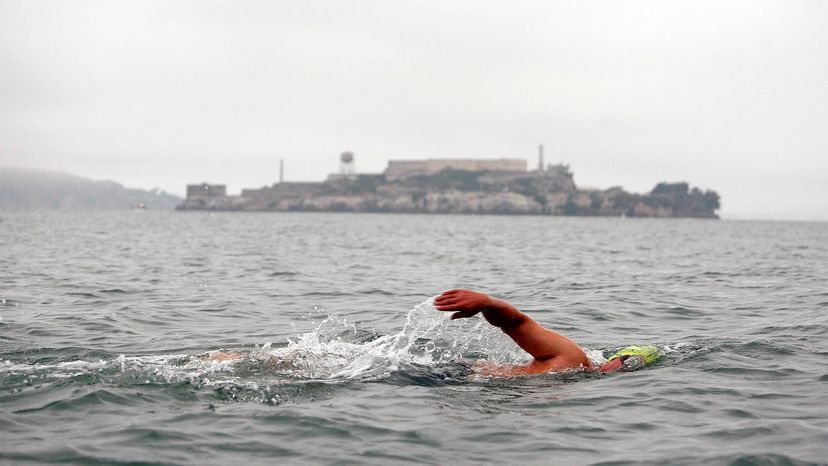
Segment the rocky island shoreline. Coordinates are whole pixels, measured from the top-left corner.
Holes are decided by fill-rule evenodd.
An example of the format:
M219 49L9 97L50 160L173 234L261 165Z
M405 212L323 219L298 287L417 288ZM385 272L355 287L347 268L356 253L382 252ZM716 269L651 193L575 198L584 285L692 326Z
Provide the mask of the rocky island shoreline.
M420 162L391 162L384 174L363 174L343 173L332 175L325 182L311 183L281 182L259 189L246 189L238 196L227 196L225 186L207 184L189 185L187 197L177 210L374 212L449 214L497 214L587 216L669 217L716 218L721 201L715 191L692 188L685 182L657 184L653 190L645 194L629 193L618 187L601 190L577 188L567 165L553 165L534 171L520 170L520 160L486 161L473 166L467 161L432 160ZM454 166L469 168L485 168L480 170L461 169Z

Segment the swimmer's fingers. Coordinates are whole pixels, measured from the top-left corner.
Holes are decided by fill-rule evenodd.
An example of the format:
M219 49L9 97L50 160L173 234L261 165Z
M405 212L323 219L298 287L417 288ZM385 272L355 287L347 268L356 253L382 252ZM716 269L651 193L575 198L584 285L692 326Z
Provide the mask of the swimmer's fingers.
M481 311L492 306L492 300L487 294L466 290L453 290L457 293L444 294L434 300L436 307L441 310L468 310Z
M449 299L456 298L461 290L451 290L443 293L436 298L435 297L435 302L438 302L443 301Z
M442 311L455 311L468 310L463 307L464 306L452 305L437 305L439 306L435 306L437 310Z
M443 311L451 311L470 310L464 301L460 300L446 300L439 303L435 302L435 306L438 310Z
M446 304L453 304L463 300L467 301L471 298L482 294L467 290L459 289L455 289L444 292L440 295L434 300L435 304L439 305Z
M444 292L439 295L435 300L442 299L454 298L460 296L472 294L478 294L470 290L462 289L453 289Z
M472 317L478 313L478 311L458 311L460 312L456 312L451 315L450 319L453 320L461 318L467 318Z
M434 305L439 309L444 310L444 308L451 306L456 306L462 303L463 301L459 299L455 298L456 299L451 299L435 300Z
M434 305L448 305L455 304L459 302L460 302L460 298L456 297L448 297L440 299L435 299L434 303L436 304Z

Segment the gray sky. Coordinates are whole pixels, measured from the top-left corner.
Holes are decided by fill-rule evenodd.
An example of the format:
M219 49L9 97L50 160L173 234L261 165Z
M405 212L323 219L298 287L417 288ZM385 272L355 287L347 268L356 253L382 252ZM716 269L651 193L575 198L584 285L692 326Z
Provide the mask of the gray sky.
M271 184L278 178L278 159L285 159L287 180L321 180L336 169L341 150L355 152L357 172L381 172L390 158L526 158L534 168L538 143L545 143L547 161L569 163L579 186L603 188L618 185L635 192L649 191L658 181L684 181L722 194L724 218L828 219L828 2L816 1L480 1L74 1L0 0L0 165L52 169L144 188L158 187L182 195L186 184L205 181L227 184L230 191Z

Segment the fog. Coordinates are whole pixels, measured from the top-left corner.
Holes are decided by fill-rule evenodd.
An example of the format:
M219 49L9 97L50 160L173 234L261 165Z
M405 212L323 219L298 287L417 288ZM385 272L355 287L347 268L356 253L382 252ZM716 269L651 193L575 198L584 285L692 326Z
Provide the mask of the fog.
M98 179L111 179L132 187L160 188L183 196L185 184L204 181L227 184L231 193L276 182L280 158L285 160L285 180L321 180L336 170L340 151L355 152L357 172L381 173L389 159L446 158L526 158L534 168L538 143L545 144L547 162L569 164L580 187L606 188L618 185L632 191L648 191L659 181L683 181L721 193L723 218L828 220L828 39L828 3L817 1L572 2L432 1L401 2L267 1L24 1L0 1L0 165L59 170Z

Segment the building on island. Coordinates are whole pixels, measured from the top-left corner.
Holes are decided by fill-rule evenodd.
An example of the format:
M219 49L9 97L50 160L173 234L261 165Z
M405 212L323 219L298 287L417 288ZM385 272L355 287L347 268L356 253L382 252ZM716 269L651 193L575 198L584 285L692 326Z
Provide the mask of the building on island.
M390 160L384 174L389 181L419 175L433 175L445 169L463 170L477 172L481 171L504 172L527 172L527 161L523 159L427 159L423 160Z
M187 199L223 197L226 196L226 185L209 184L205 182L204 183L198 184L187 185Z
M214 209L217 204L225 204L228 197L226 193L226 185L211 184L204 182L203 183L187 185L187 197L182 205L177 207L178 210L189 210Z

